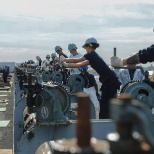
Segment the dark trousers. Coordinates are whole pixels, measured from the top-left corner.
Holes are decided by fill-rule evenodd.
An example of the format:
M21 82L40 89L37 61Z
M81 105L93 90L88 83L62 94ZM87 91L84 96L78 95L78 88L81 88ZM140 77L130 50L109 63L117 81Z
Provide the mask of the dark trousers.
M7 76L3 76L3 82L6 83L7 83Z
M106 87L107 88L103 88L102 91L102 95L100 103L100 108L99 119L109 119L110 117L109 109L110 105L110 99L114 98L116 96L117 92L117 88L115 89L114 87L110 88Z

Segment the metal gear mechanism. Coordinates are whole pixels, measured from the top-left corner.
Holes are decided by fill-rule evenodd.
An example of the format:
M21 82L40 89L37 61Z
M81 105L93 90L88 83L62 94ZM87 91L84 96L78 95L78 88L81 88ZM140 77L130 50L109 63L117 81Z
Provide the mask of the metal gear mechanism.
M59 83L62 83L63 77L62 73L58 71L56 71L52 73L52 81Z
M70 100L68 92L66 88L61 84L54 82L52 83L50 84L52 84L56 87L52 88L54 89L50 88L50 92L53 93L57 92L56 93L56 94L58 97L58 99L60 103L62 110L63 113L67 112L69 108L70 104ZM42 106L45 102L48 102L46 101L53 103L52 100L53 102L53 99L49 93L48 91L44 90L42 91L37 95L36 96L35 100L36 104L37 108L38 107Z
M42 74L42 80L45 82L47 82L51 80L51 73L48 71L43 71Z
M154 108L154 91L152 87L145 83L141 81L132 81L130 82L123 86L123 87L120 92L121 93L128 93L135 99L136 99L141 102L144 103L150 107L151 109Z
M75 93L81 91L83 91L83 88L85 84L85 80L81 75L77 74L73 75L71 75L68 79L68 85L70 89L71 94L72 93Z

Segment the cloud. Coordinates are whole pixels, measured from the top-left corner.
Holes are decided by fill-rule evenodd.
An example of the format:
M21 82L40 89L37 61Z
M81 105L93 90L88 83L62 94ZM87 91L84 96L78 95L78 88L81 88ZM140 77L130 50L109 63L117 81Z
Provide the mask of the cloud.
M101 55L108 61L112 53L105 55L103 51L112 51L113 47L119 47L119 54L123 56L128 54L130 49L136 51L140 48L152 44L154 39L152 29L154 26L154 2L150 0L132 0L126 1L118 0L97 0L97 2L86 0L82 1L74 0L67 0L63 1L59 0L21 0L4 0L0 6L0 22L1 20L0 29L0 61L7 55L11 55L10 59L14 59L16 61L27 59L35 58L36 54L43 56L47 54L53 52L56 45L61 45L66 53L69 54L67 47L68 43L76 43L80 52L85 53L85 51L81 47L87 38L92 36L98 39L101 45L98 51L100 55ZM125 52L121 51L124 47ZM13 54L10 54L12 50Z

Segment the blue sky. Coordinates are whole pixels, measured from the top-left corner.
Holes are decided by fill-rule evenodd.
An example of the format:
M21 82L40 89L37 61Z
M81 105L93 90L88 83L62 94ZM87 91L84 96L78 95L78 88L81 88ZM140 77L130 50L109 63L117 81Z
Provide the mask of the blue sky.
M154 4L153 0L129 0L129 2L122 0L97 0L93 1L87 0L37 0L6 0L4 1L0 0L0 61L9 61L22 62L31 59L35 60L35 58L38 54L42 59L45 59L46 54L50 54L53 52L56 45L60 45L63 49L64 53L69 54L67 47L69 43L75 43L78 48L78 52L85 54L85 52L82 46L87 38L91 37L95 37L100 44L100 48L96 50L108 64L110 62L110 58L113 54L113 48L117 47L117 55L120 57L126 57L133 53L137 52L139 50L147 47L154 43L154 34L153 30L154 26Z

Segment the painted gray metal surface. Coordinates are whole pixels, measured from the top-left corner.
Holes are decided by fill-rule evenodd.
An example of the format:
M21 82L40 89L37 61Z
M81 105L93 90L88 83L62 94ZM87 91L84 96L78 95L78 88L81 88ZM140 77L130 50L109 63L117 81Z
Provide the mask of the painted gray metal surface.
M45 142L48 141L56 140L60 139L65 138L67 139L76 137L76 120L73 120L70 124L62 123L58 123L50 121L49 122L45 121L44 122L42 118L42 122L38 121L37 120L37 115L36 118L36 123L32 124L26 131L27 132L23 132L24 130L23 112L26 106L26 99L23 94L23 97L21 97L22 93L24 93L24 90L20 90L19 83L16 78L15 97L15 101L14 122L14 154L25 154L29 153L30 154L34 154L39 146ZM109 120L91 120L92 134L91 136L100 139L105 139L107 134L111 132L115 131L115 126L113 122ZM92 114L91 118L95 118L95 111L93 106L91 107ZM75 96L71 96L71 103L77 103ZM65 116L67 116L71 118L71 112L68 110L65 114ZM52 108L47 105L45 107ZM38 109L38 113L41 114L41 113ZM52 98L54 98L53 95Z
M20 140L16 149L15 154L24 154L31 153L31 154L35 153L38 147L42 144L47 141L56 140L66 138L64 139L75 138L76 136L76 121L72 121L72 124L68 125L50 126L35 126L34 129L29 132L29 134L23 135ZM98 139L106 139L106 136L107 134L115 131L115 126L113 122L109 120L104 121L98 120L93 120L91 121L92 133L92 137L94 137ZM34 135L34 137L30 140L28 140L30 134Z

